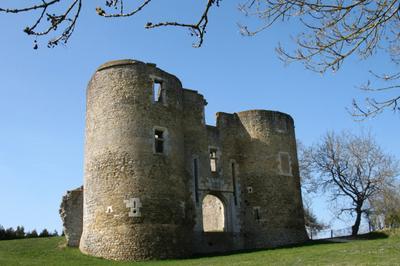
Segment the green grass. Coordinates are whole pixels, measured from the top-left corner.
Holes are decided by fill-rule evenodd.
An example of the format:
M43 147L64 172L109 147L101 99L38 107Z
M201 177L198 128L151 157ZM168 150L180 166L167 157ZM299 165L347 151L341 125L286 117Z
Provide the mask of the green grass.
M136 266L143 265L147 266L158 265L162 266L167 265L180 265L184 266L199 265L209 266L210 265L227 265L231 266L238 265L400 265L400 231L393 231L382 233L372 233L356 239L351 239L347 242L335 243L324 241L313 241L300 246L285 247L267 250L239 253L228 255L179 260L152 261L135 263L109 261L102 259L92 257L81 254L77 248L69 248L65 247L65 240L61 237L0 241L0 265L121 265L131 265Z

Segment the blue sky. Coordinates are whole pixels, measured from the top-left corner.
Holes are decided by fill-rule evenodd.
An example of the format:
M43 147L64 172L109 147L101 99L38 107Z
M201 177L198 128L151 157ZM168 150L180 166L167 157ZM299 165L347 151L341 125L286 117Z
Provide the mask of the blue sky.
M257 108L283 111L292 115L295 121L297 138L307 145L316 141L328 130L350 130L357 133L364 128L373 130L379 144L387 151L400 158L400 146L397 135L400 131L399 114L385 113L374 119L356 123L346 110L353 98L363 99L369 95L356 88L369 78L368 69L386 69L388 61L384 54L379 54L365 62L351 57L339 72L321 75L305 70L301 64L284 65L273 51L279 42L290 47L290 35L298 28L296 24L280 24L254 37L242 37L237 26L237 22L254 24L256 20L246 19L237 9L237 1L222 1L222 7L212 12L204 46L198 49L190 47L193 41L186 30L173 28L146 30L142 27L148 20L157 21L166 18L189 20L201 11L201 4L176 1L161 2L133 18L109 20L95 16L94 8L104 1L86 2L77 28L68 45L47 50L44 39L39 39L39 50L32 50L33 40L23 33L22 29L33 20L32 14L16 16L0 14L1 35L0 40L0 222L4 227L23 225L28 229L62 229L58 211L61 198L65 191L81 185L83 176L83 152L86 85L97 67L108 60L131 58L155 63L161 68L179 77L185 87L198 90L207 98L206 120L213 125L216 111L233 112ZM318 198L313 203L317 216L324 221L330 222L330 213ZM177 2L184 5L177 9Z

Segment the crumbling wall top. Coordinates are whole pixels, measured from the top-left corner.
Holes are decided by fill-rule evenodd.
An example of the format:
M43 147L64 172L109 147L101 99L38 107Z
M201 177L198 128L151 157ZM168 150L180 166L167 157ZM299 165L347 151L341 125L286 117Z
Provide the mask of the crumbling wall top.
M124 59L120 60L115 60L107 62L98 67L96 71L100 71L104 69L116 66L132 65L137 64L146 64L143 62L138 60L128 59ZM157 64L148 63L148 65L155 67L156 65Z
M262 115L266 117L272 118L276 116L287 117L285 118L293 121L293 118L288 114L278 111L269 110L259 109L250 109L252 110L248 110L237 112L237 113L239 116L248 115L250 116L260 114L258 115Z

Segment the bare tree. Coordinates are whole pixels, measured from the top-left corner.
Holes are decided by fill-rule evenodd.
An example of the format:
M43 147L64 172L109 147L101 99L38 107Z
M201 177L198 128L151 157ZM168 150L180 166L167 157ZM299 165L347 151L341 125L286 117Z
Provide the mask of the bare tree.
M257 29L252 30L245 26L241 26L242 34L250 36L256 34L270 27L278 21L294 20L302 25L300 31L295 39L296 49L290 52L279 44L277 51L283 61L287 62L300 61L310 70L323 73L329 70L335 71L339 70L346 59L354 54L358 54L361 59L365 59L381 51L389 55L392 61L398 69L400 61L400 40L399 36L400 18L400 1L395 0L290 0L247 0L239 7L246 15L258 17L262 22L261 26ZM380 93L378 97L367 98L365 106L358 105L357 101L353 101L353 107L351 111L354 116L363 118L376 115L389 108L395 111L399 110L400 97L398 93L400 86L397 82L400 77L400 71L396 73L384 73L378 74L371 72L372 78L385 83L380 87L372 86L371 80L361 87L363 90ZM387 97L380 98L383 92L388 92ZM397 90L393 96L392 90Z
M320 221L317 217L312 210L311 205L308 200L305 200L303 195L304 218L305 224L305 226L310 235L311 240L312 239L314 234L315 235L322 230L326 229L327 225Z
M300 179L302 196L303 202L304 216L305 226L308 232L311 239L315 235L322 230L326 229L328 226L318 219L314 212L313 213L309 188L311 174L310 173L311 170L309 162L304 154L307 153L307 149L305 145L298 139L296 139L296 144L299 157Z
M0 13L13 13L13 14L30 12L35 13L36 17L30 26L28 26L23 30L26 34L37 37L54 34L56 35L48 40L48 47L52 47L56 46L60 43L67 43L75 28L82 9L83 0L37 0L37 4L31 4L25 7L11 8L0 7ZM221 0L207 0L203 11L197 21L193 23L185 23L174 21L167 21L155 23L149 21L144 27L149 29L166 26L170 26L181 27L189 29L191 35L197 37L198 41L192 46L199 47L202 45L208 22L208 15L212 7L219 6ZM151 4L154 0L140 0L138 4L133 9L126 8L124 0L105 0L105 7L96 7L95 10L98 15L106 18L127 17L131 17L138 13ZM37 42L35 38L34 45L34 49L38 48ZM107 10L111 10L109 13Z
M383 152L370 134L359 136L344 132L337 134L332 132L326 134L319 143L312 146L304 153L303 161L307 161L308 172L311 176L308 177L310 190L329 193L331 201L337 203L338 215L349 213L356 216L352 229L352 236L358 233L362 215L368 213L370 206L367 202L377 196L393 184L395 178L399 172L399 166L398 161L391 156Z
M24 27L24 32L29 35L36 36L45 36L58 31L61 33L48 41L48 47L53 47L57 45L61 42L67 43L68 40L74 31L82 6L82 0L72 0L68 1L58 0L52 0L50 1L37 1L39 3L19 8L6 8L0 7L0 12L7 13L16 13L35 12L37 13L37 17L30 26ZM62 9L64 2L70 2L66 9ZM35 40L34 50L38 48L37 41ZM41 30L37 29L42 26Z
M400 228L400 186L396 186L392 188L387 188L381 193L370 199L369 204L370 202L371 209L369 217L373 226L380 229L387 228Z

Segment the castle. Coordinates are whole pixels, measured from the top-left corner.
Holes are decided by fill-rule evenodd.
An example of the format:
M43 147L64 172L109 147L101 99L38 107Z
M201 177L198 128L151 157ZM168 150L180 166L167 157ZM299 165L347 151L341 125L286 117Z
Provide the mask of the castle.
M289 115L279 112L263 110L252 110L235 113L217 113L216 126L205 125L204 108L207 103L203 96L196 91L183 88L178 78L158 68L153 64L132 60L120 60L106 63L98 68L88 85L87 96L84 180L84 187L67 193L63 199L61 211L69 246L79 245L82 252L90 255L118 260L139 260L188 257L197 254L272 247L280 245L303 242L307 240L304 221L293 119Z

